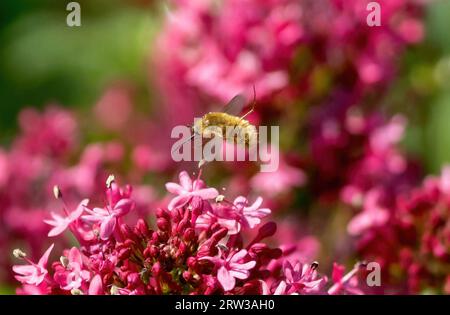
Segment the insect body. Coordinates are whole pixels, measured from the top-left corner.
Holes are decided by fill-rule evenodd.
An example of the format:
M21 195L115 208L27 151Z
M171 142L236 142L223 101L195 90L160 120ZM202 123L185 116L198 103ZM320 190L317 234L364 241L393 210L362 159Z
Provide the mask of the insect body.
M256 97L256 93L254 88L254 98L252 108L247 113L240 117L235 115L240 113L246 102L244 97L239 94L237 95L227 104L224 112L209 112L199 119L196 120L192 128L193 132L193 135L177 146L172 152L178 149L181 145L197 136L205 138L220 137L225 140L230 142L248 146L252 146L256 144L258 135L256 129L256 127L249 123L249 121L244 118L254 110Z
M257 132L255 127L246 120L241 117L235 116L227 113L217 112L211 112L206 114L195 122L193 129L194 133L206 138L210 138L213 136L218 136L230 142L246 145L253 145L257 139Z

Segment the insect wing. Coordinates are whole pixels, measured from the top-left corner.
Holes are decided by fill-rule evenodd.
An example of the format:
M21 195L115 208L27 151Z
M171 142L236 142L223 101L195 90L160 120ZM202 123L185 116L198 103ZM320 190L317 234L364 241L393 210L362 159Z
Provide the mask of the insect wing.
M223 107L224 108L223 112L234 116L238 116L239 115L246 104L246 99L243 94L238 94L229 101L228 104Z

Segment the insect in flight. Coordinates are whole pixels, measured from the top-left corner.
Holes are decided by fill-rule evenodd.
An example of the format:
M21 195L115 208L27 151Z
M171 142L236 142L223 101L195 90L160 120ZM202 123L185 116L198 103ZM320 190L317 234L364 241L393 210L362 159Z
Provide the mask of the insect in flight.
M216 136L232 143L236 143L248 146L256 144L258 134L255 126L245 119L252 111L253 113L256 103L256 94L255 87L253 87L254 96L251 109L242 116L237 116L242 110L246 103L245 97L241 94L239 94L232 98L230 102L224 107L226 109L222 112L210 112L197 119L192 127L193 135L178 145L172 152L176 151L185 143L191 140L196 136L200 136L206 138L211 138L212 136Z

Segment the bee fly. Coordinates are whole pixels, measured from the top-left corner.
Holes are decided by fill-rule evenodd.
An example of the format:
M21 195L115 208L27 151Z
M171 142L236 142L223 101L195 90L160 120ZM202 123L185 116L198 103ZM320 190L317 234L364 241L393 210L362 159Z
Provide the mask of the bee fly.
M215 136L220 137L229 142L241 144L246 146L250 146L256 143L258 134L255 126L245 119L252 111L253 113L256 103L256 92L253 86L254 96L251 109L241 117L236 115L239 114L246 103L245 97L243 95L239 94L232 98L230 102L224 107L226 109L222 112L210 112L197 119L192 127L193 135L174 149L173 152L185 143L191 140L196 136L200 136L204 138L211 138L211 136Z

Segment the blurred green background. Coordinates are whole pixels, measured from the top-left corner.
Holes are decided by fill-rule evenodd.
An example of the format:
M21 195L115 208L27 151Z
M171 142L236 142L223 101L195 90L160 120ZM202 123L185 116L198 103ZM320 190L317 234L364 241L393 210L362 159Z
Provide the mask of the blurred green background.
M151 53L153 39L159 30L162 19L162 1L140 0L80 0L82 21L82 27L67 27L66 22L66 5L71 1L33 0L0 1L0 144L7 144L15 133L17 113L25 106L41 107L52 102L65 106L87 108L95 103L104 88L114 81L125 80L135 85L144 103L150 94L148 57ZM450 0L438 0L429 7L426 18L427 36L424 43L409 50L401 67L401 73L385 101L392 112L403 112L409 119L410 123L404 145L408 151L425 161L428 172L437 172L443 163L450 161L450 40L448 34L450 27Z
M10 139L14 132L17 114L23 106L41 107L54 102L64 106L92 106L103 90L109 83L119 80L125 80L140 88L144 94L148 86L146 60L150 52L152 39L159 21L152 1L136 1L111 0L79 1L81 8L81 27L67 27L66 22L66 5L71 1L37 0L9 0L0 2L0 103L0 139L4 143Z

